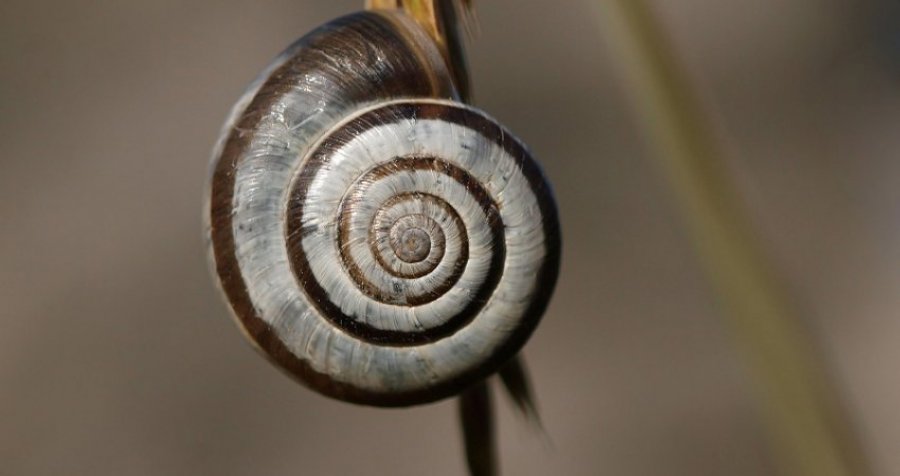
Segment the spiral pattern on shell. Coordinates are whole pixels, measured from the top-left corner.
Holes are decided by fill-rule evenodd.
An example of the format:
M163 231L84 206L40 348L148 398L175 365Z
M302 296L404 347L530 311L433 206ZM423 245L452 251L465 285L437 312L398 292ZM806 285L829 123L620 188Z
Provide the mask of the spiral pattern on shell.
M400 14L360 13L339 19L304 37L279 57L236 106L215 155L210 189L209 224L212 260L226 296L247 336L275 363L317 391L345 400L376 405L405 405L431 401L448 396L492 372L520 349L539 321L555 282L559 256L558 225L553 197L537 165L520 142L484 113L454 101L456 94L439 51L412 21Z

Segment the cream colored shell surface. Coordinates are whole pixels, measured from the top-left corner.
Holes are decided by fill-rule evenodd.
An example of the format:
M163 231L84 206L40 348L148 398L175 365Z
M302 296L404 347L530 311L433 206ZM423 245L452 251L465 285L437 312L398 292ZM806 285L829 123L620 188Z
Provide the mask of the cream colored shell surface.
M235 107L214 157L207 216L213 266L239 323L256 346L275 363L317 391L345 400L376 405L406 405L444 398L496 370L523 345L541 317L555 282L559 255L558 224L552 194L526 147L484 113L454 101L455 94L439 54L413 22L398 14L360 13L336 21L301 39L278 59Z

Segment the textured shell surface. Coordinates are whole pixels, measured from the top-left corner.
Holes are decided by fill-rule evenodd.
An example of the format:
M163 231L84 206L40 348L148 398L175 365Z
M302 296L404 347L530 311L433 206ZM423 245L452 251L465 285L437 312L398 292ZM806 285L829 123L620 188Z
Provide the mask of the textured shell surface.
M252 343L275 364L314 390L346 401L383 406L425 403L450 396L493 372L520 349L540 321L555 283L559 259L559 235L556 208L551 190L526 147L485 113L460 103L440 52L424 31L403 14L363 12L338 19L301 38L274 61L235 106L214 153L206 215L212 265L238 323Z

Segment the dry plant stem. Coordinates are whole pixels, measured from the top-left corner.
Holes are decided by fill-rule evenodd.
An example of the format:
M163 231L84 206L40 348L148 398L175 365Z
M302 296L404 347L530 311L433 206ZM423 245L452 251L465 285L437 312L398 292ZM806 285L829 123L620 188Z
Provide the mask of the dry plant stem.
M792 307L787 293L754 239L722 161L720 151L687 81L651 11L644 0L608 0L603 13L609 20L606 29L622 63L644 124L656 147L656 155L670 182L700 257L720 297L731 329L755 378L780 473L787 476L864 476L870 472L816 348Z
M437 42L442 45L444 41L441 35L441 21L439 15L440 7L435 4L440 3L438 0L366 0L366 9L404 9L411 16L419 22L432 37Z
M469 389L459 397L459 413L463 431L467 462L471 476L494 476L498 474L498 468L493 410L490 392L486 382L480 382Z
M425 29L440 48L446 60L461 100L468 103L470 96L470 82L460 33L462 20L458 17L470 8L471 0L367 0L366 9L403 9ZM459 415L462 428L467 465L472 476L494 476L498 474L498 464L492 399L487 382L483 381L470 388L459 397ZM533 409L531 394L527 392L521 397ZM527 378L522 367L522 388L527 389Z
M461 31L465 18L459 18L471 10L471 0L366 0L366 9L403 9L423 27L437 44L446 59L457 89L463 102L468 102L470 94L470 85L461 35Z

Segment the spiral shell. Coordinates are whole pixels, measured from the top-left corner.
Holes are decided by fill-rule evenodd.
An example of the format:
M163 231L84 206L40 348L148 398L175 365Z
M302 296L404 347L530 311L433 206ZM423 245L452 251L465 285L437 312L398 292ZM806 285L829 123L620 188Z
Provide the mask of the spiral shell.
M212 261L224 292L239 323L253 343L276 364L318 392L348 401L384 406L423 403L446 397L491 373L519 350L540 320L555 282L559 256L558 225L553 196L533 158L518 140L484 113L454 101L456 93L440 52L416 24L400 13L366 13L347 16L316 30L294 44L271 65L236 106L215 153L207 212Z

